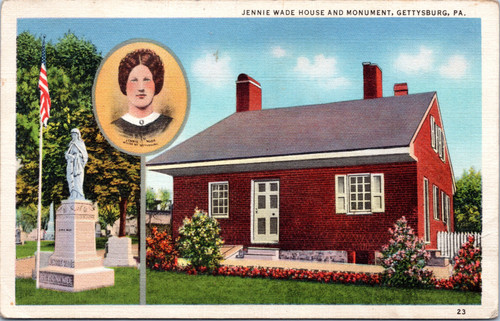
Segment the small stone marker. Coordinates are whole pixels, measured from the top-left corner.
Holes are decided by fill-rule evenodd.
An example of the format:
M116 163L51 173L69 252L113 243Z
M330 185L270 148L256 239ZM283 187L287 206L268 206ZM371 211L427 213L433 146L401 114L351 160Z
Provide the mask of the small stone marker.
M51 203L50 208L50 212L49 221L47 225L47 229L44 238L46 240L53 240L55 239L54 224L54 205L55 204Z
M106 245L106 255L104 261L104 265L110 267L137 267L137 262L133 257L131 239L127 237L118 237L112 236L108 241Z

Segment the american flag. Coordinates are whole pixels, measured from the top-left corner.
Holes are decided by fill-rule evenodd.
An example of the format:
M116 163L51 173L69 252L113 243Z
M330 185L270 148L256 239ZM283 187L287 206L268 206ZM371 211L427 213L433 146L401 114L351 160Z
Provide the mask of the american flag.
M41 121L46 127L50 114L51 100L50 100L46 67L45 36L42 45L42 58L40 74L39 78L40 100L40 113Z

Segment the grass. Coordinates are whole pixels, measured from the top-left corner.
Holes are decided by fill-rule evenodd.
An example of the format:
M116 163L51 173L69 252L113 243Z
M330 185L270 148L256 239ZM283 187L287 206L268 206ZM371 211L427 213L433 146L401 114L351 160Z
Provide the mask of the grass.
M139 304L139 270L134 268L114 268L115 272L115 285L111 287L103 288L75 293L55 291L46 289L36 289L36 281L31 279L16 279L16 305L70 305L93 304Z
M247 279L236 277L197 275L189 275L170 272L147 271L147 304L154 304L433 304L481 304L481 293L452 291L448 290L401 289L375 286L376 287L358 285L326 284L287 280Z
M29 257L34 256L35 252L37 248L37 241L26 241L24 245L16 245L16 259ZM54 241L41 241L41 251L54 251L54 247L55 243ZM108 239L107 237L100 237L96 239L96 248L97 250L106 248L104 247ZM139 239L135 236L131 236L132 244L137 244Z
M440 290L402 289L374 286L327 284L287 280L249 279L234 277L199 275L188 275L180 273L151 271L147 270L147 304L378 304L421 304L438 305L451 304L458 305L481 304L481 293ZM35 281L31 279L16 279L16 305L63 305L86 304L139 304L139 270L132 268L115 268L115 285L111 287L74 293L61 292L44 289L35 289Z
M16 259L29 257L34 256L34 254L37 248L37 242L35 241L26 241L24 245L16 245ZM54 251L54 246L55 242L53 241L41 241L41 251Z

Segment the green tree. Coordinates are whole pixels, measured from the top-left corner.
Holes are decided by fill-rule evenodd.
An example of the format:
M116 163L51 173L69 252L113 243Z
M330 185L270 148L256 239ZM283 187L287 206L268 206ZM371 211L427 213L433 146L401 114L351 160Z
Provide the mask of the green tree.
M459 232L482 232L482 181L481 172L471 167L468 171L464 171L460 179L456 181L456 192L453 199L455 224L455 230Z
M98 202L99 206L117 205L120 210L120 218L123 224L123 235L125 230L125 221L130 202L134 206L140 195L140 158L122 153L111 146L102 135L98 127L92 111L92 93L93 79L102 58L93 44L85 39L81 39L69 32L62 37L56 44L46 43L48 80L52 106L48 126L44 130L43 145L42 202L45 207L53 201L56 205L69 196L66 178L66 161L64 155L70 141L70 129L79 127L89 155L89 160L85 169L84 193L87 199ZM17 204L18 208L36 204L38 199L39 117L39 95L38 82L42 41L27 31L17 37L17 68L16 127L16 157L21 161L22 167L18 170L17 183Z
M156 208L157 203L156 198L156 194L153 188L148 188L146 192L146 209L149 210L155 210Z
M171 199L171 195L169 190L165 189L160 189L157 194L160 202L160 209L162 210L166 210L168 207L170 203Z

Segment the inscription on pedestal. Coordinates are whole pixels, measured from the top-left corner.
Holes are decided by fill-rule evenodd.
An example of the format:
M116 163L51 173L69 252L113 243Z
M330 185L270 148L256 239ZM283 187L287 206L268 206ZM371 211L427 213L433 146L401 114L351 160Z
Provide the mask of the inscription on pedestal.
M73 268L75 267L75 263L74 260L70 259L54 258L50 258L49 261L49 265L56 266L64 267Z
M74 281L74 275L56 273L40 271L40 282L47 283L60 286L69 287L73 287Z

